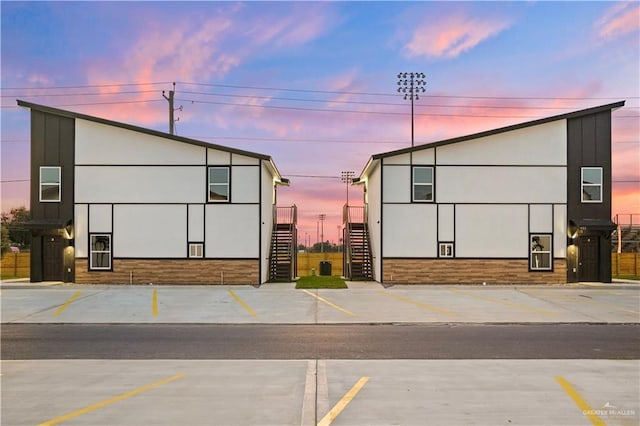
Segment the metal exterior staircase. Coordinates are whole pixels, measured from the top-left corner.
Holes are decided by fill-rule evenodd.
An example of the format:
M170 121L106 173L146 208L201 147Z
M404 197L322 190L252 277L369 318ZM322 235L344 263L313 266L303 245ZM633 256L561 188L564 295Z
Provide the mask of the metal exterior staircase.
M297 209L295 205L290 207L278 207L274 206L273 225L270 250L269 271L269 281L274 282L283 281L288 282L293 280L297 274L297 231L296 227L297 217Z
M617 229L613 231L611 238L612 246L612 252L626 253L629 252L640 252L640 214L616 214L614 222L618 225Z
M373 268L369 234L366 211L366 206L351 206L345 205L343 212L343 218L345 226L344 231L344 265L345 277L354 280L373 280Z

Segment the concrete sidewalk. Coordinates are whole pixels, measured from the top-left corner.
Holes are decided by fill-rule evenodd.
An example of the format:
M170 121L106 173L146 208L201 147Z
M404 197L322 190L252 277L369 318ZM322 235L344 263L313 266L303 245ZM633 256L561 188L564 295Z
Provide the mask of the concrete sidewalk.
M559 286L425 286L420 285L384 287L376 282L348 282L349 288L344 290L297 290L294 283L265 284L258 288L250 286L172 286L86 285L21 282L2 282L0 293L2 323L217 323L222 324L245 323L290 324L381 323L640 323L640 285L636 282L617 282L610 284L585 283Z

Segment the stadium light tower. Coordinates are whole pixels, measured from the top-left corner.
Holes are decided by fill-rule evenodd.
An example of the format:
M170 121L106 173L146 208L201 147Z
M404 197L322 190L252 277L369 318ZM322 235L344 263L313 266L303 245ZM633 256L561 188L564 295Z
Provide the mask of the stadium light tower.
M399 73L398 76L397 89L398 93L404 94L404 100L410 99L411 103L411 146L414 147L414 100L419 100L419 93L426 93L425 84L426 86L425 74L420 72L412 73L414 72L408 73Z

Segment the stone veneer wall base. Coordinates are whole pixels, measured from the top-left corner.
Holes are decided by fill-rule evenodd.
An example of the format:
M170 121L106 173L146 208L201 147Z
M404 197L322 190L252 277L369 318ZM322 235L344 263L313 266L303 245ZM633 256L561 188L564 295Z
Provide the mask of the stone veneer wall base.
M165 260L157 259L113 259L113 271L88 271L88 259L75 259L75 282L83 284L177 284L233 285L240 284L259 285L259 260L210 259L169 259Z
M391 258L383 260L383 283L388 284L498 284L562 284L567 282L567 264L566 259L554 259L554 270L542 272L529 272L527 259L399 259Z

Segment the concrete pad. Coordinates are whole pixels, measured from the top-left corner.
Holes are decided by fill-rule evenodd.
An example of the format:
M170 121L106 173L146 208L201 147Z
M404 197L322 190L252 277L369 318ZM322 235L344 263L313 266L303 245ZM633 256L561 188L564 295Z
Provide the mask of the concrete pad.
M608 425L637 425L640 421L640 360L331 360L268 361L158 360L140 361L118 360L50 360L46 361L3 361L2 366L2 423L13 426L38 424L132 391L178 374L184 376L90 411L63 423L73 425L187 424L191 426L216 424L240 426L249 425L286 425L315 424L340 401L359 379L366 376L371 378L348 403L332 425L460 425L464 424L491 425L505 424L534 425L552 424L573 425L590 424L589 419L555 379L561 377L570 383L579 396ZM313 402L313 389L317 389L315 408Z

